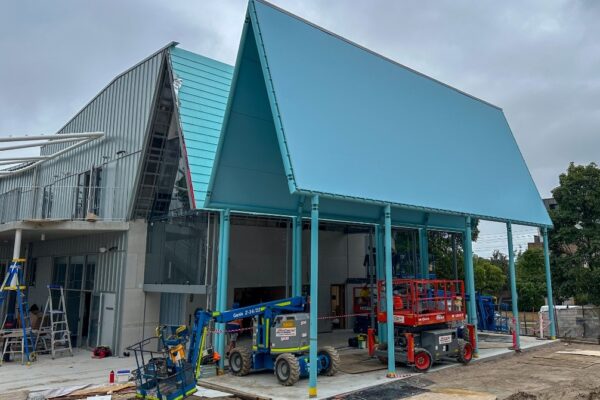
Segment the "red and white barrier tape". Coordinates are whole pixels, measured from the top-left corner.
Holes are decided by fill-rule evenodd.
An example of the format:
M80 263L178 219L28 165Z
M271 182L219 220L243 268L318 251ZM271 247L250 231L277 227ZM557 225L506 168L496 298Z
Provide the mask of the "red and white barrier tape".
M363 316L370 315L369 313L357 313L355 314L347 314L341 315L325 316L319 317L316 319L320 320L329 319L343 318L359 316Z
M217 329L207 331L210 333L218 333L216 334L225 333L234 333L251 330L255 328L251 327L247 327L245 328L233 329L229 330L225 329Z
M318 317L317 319L320 320L332 319L341 318L345 318L359 316L364 316L371 315L368 313L356 313L352 314L334 315ZM245 328L233 329L227 330L229 329L216 329L207 331L210 333L214 333L218 334L223 333L236 333L244 331L248 331L254 329L254 327L247 327Z

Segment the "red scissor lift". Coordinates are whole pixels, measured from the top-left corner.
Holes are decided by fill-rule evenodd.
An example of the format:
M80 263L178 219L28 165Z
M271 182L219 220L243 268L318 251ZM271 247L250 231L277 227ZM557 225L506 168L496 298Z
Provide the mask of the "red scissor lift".
M464 285L462 280L420 279L394 279L392 283L393 291L393 315L395 339L395 359L408 365L421 372L427 371L433 363L445 359L453 359L466 364L472 360L475 338L473 326L464 323L466 316ZM387 363L387 343L381 343L375 353L381 361ZM378 297L383 308L385 304L385 281L378 281ZM387 311L381 311L377 313L379 323L387 323Z

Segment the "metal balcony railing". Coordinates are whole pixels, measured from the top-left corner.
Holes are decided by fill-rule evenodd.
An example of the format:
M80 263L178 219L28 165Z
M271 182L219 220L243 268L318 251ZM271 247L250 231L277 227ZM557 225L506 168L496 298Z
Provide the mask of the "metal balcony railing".
M0 194L0 224L26 220L43 220L122 221L126 219L127 210L130 192L124 188L84 186L63 186L50 185L43 187L20 187L12 189Z

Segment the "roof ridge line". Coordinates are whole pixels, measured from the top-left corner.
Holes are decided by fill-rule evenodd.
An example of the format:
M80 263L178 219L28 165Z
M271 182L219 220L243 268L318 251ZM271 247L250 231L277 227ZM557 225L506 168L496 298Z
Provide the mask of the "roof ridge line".
M167 49L178 45L180 42L172 41L167 44L135 64L119 74L109 81L110 82L106 85L81 108L59 129L54 134L59 134L64 129L85 109L98 98L102 94L115 82L120 78L131 71L138 67Z
M265 0L249 0L252 2L259 2L311 26L323 32L371 54L400 67L417 74L434 82L440 84L461 94L502 111L502 108L496 105L459 89L430 76L416 70L390 58L374 51L340 35L326 29L310 21L303 18Z

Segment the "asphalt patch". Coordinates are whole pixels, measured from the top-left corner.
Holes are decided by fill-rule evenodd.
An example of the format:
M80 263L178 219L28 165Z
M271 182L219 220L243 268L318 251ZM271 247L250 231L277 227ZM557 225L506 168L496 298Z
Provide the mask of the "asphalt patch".
M370 400L376 398L379 400L391 400L407 398L423 393L428 392L428 390L408 384L403 381L396 381L385 384L354 392L331 397L328 399L341 400Z

